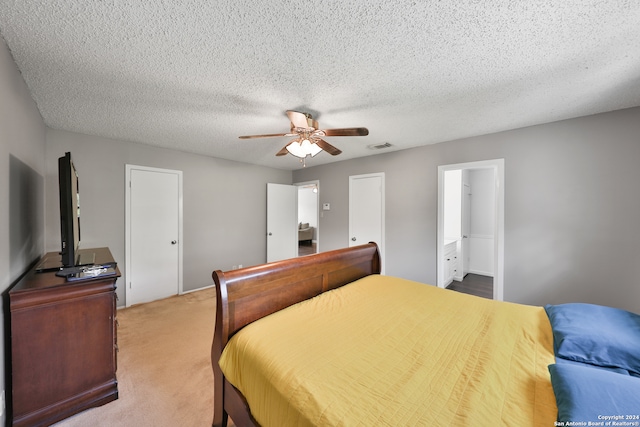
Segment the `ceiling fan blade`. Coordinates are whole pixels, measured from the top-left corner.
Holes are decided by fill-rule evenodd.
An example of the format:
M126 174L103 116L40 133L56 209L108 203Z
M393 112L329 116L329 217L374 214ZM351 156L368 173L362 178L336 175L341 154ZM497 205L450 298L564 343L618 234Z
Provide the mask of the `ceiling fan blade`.
M277 134L269 134L257 135L239 136L240 139L248 139L259 138L272 137L291 136L296 135L294 134L284 133L281 133Z
M292 124L297 128L308 128L309 126L308 122L307 121L307 116L303 113L291 110L287 110L287 115Z
M314 140L316 144L317 145L325 151L330 154L335 156L341 154L342 152L341 150L333 146L327 142L322 139L318 138Z
M369 134L368 129L363 127L359 127L357 128L352 128L330 129L323 129L325 136L365 136Z
M276 156L283 156L288 154L287 146L291 143L290 142L281 149L281 150L276 153Z

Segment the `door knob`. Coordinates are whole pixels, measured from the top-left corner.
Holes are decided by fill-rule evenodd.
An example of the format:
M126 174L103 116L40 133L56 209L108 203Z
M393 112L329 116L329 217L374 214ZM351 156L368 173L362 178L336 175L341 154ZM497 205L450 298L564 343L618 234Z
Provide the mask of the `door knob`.
M174 240L172 241L171 242L172 246L173 245L177 244L177 242L178 241Z
M352 241L356 241L356 237L352 237L351 239Z

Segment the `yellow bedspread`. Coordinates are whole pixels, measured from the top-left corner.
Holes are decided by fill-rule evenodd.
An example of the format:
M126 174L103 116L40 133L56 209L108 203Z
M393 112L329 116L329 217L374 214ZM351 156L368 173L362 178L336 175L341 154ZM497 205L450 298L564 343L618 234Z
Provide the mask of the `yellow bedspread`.
M248 325L231 339L219 362L225 375L247 398L254 418L263 426L552 426L558 413L547 367L554 362L552 331L543 308L487 300L393 277L374 275L300 303Z

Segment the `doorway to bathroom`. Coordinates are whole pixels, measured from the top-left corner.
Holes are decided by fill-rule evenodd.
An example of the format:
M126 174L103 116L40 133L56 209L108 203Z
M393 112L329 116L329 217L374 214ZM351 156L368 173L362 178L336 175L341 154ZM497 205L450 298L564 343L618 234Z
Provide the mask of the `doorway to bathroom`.
M438 166L438 219L437 248L437 283L439 287L464 286L464 277L481 278L485 287L491 278L491 294L494 300L503 300L504 252L504 158L484 161Z

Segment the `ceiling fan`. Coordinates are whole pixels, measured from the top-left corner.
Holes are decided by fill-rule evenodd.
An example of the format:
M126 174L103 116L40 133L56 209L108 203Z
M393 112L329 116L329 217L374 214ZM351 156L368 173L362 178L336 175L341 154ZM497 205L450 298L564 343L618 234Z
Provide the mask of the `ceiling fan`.
M289 153L299 158L304 165L306 157L310 156L314 156L323 150L334 156L340 154L342 151L327 142L323 137L342 136L365 136L369 133L368 129L363 127L351 128L329 129L320 129L317 121L312 118L311 114L291 110L287 110L286 113L291 123L290 132L286 133L240 136L239 139L245 139L286 136L295 138L289 142L286 146L276 153L276 156L282 156Z

